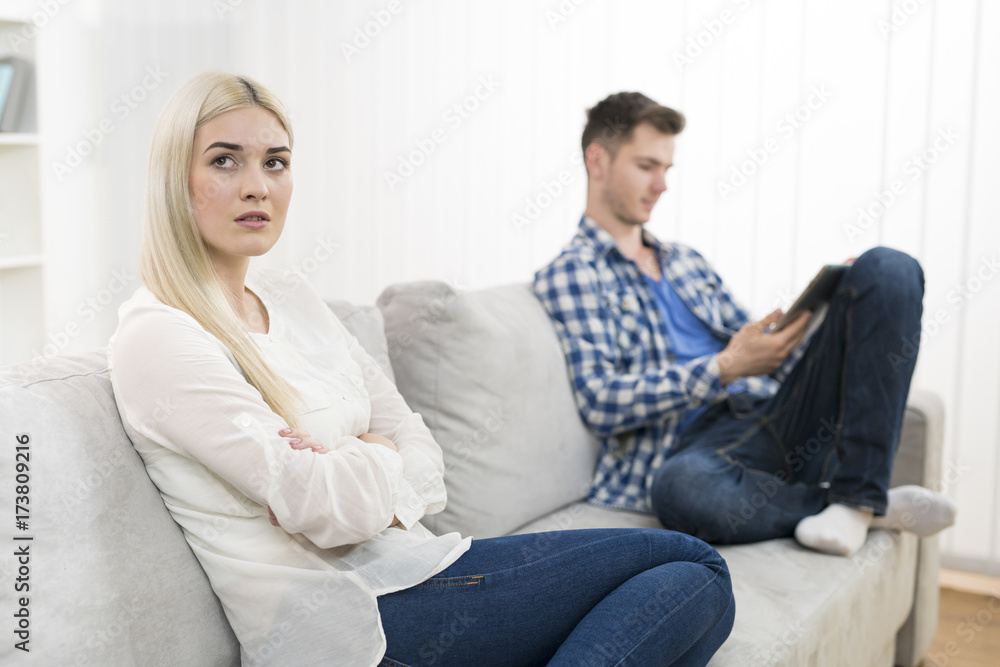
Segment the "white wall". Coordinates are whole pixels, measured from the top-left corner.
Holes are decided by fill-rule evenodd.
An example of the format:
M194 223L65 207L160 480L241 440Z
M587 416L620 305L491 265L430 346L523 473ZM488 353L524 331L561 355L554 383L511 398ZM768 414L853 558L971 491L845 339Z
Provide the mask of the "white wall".
M756 314L788 301L820 266L886 243L919 257L927 276L925 335L915 385L938 391L947 405L947 491L961 503L960 521L943 542L952 565L1000 571L1000 346L1000 279L996 279L1000 129L993 114L1000 97L1000 3L990 1L750 0L583 0L266 2L262 0L178 0L155 3L72 0L39 30L42 125L47 159L48 328L56 333L72 322L82 330L65 348L79 351L103 344L114 328L116 306L133 290L146 153L155 115L173 89L197 71L214 67L248 73L278 91L294 113L296 193L286 236L266 262L278 265L299 264L324 294L371 304L384 287L399 280L440 279L468 288L526 280L568 240L583 208L584 182L577 155L585 108L612 92L634 88L688 115L666 194L649 225L655 233L700 247ZM390 188L384 176L441 128L445 140L402 183ZM400 11L349 59L342 50L389 5ZM873 207L896 187L885 215L859 222L858 207ZM727 198L718 189L742 165L754 172ZM52 165L96 145L68 175L57 176ZM513 219L527 210L526 199L546 204L527 225ZM312 263L320 239L338 246L327 261ZM563 191L546 199L546 188L565 170ZM450 109L466 100L476 108L460 118ZM764 151L768 159L759 167L745 160ZM92 133L105 118L113 131ZM913 160L929 150L923 168ZM165 72L159 83L148 72Z

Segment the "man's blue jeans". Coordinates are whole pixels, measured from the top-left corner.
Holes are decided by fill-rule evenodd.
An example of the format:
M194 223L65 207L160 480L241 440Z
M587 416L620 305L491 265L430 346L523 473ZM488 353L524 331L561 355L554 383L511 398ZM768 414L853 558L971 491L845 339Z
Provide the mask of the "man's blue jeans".
M664 530L601 529L560 531L474 540L469 551L438 575L414 587L379 597L378 604L387 642L386 656L380 664L392 667L438 665L510 667L544 665L575 667L615 665L665 665L704 666L731 632L735 611L729 573L723 558L710 546L691 536Z
M798 522L834 502L874 510L875 515L884 515L889 482L919 344L924 275L917 261L902 252L877 247L861 255L841 280L824 321L799 361L774 397L764 398L736 394L711 407L681 434L676 447L656 474L651 490L653 508L661 522L666 526L717 544L741 543L791 536Z

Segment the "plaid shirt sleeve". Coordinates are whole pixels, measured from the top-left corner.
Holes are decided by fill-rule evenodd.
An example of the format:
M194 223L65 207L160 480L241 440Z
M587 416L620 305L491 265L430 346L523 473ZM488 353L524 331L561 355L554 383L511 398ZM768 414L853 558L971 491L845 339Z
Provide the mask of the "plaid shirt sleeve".
M726 392L719 382L719 366L714 355L702 357L683 364L655 363L649 349L632 349L626 358L617 342L629 340L634 319L610 306L602 295L597 269L574 253L565 253L535 275L534 290L553 322L565 355L579 411L585 422L600 436L611 436L667 419L676 420L684 409L708 402ZM733 303L732 321L746 314Z
M704 270L710 274L713 280L718 286L718 296L721 306L721 313L725 327L734 333L751 321L748 311L738 302L728 286L701 255L691 250L704 264Z

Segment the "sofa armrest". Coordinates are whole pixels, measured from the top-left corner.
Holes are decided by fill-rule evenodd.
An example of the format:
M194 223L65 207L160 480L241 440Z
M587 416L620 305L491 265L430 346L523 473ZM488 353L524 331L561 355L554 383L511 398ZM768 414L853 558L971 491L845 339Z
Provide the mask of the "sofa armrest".
M890 486L916 484L939 492L941 483L944 418L944 407L939 395L923 390L912 390L909 396L902 432ZM938 579L940 563L938 536L920 539L917 558L913 608L909 617L897 634L895 665L903 667L916 667L935 638L938 621L939 585Z
M891 486L914 484L937 490L942 474L942 461L944 410L943 402L937 394L924 390L913 389L908 398L903 430L896 456L891 482Z

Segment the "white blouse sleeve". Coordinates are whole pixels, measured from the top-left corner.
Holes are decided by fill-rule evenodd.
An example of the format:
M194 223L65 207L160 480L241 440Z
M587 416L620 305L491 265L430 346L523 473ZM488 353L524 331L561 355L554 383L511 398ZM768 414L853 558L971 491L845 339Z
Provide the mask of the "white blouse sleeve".
M425 489L421 474L404 484L406 466L421 470L430 465L418 432L419 418L402 420L394 431L402 450L414 450L399 457L384 447L346 436L339 439L335 450L325 454L292 449L278 432L287 426L246 380L219 343L186 314L149 306L137 308L124 317L111 343L112 378L122 417L140 436L203 465L210 472L259 505L261 513L270 507L284 531L301 534L321 548L360 543L388 528L398 511L399 497L405 499L404 519L412 516L411 484ZM383 403L383 388L372 399Z
M395 443L404 466L396 502L395 517L408 529L423 516L444 510L447 498L444 480L445 466L441 449L418 413L412 411L394 385L360 344L338 320L338 325L348 340L348 348L353 359L361 368L371 404L370 432L385 436Z

